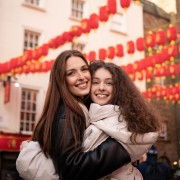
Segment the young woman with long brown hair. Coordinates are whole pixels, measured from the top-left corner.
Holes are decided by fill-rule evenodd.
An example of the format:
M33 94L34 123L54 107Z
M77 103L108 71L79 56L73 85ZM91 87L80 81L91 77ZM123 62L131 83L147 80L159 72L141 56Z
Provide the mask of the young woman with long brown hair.
M105 140L102 144L92 151L87 152L83 152L82 142L88 119L87 118L88 112L84 104L85 96L89 93L91 82L91 77L86 59L84 57L79 51L73 50L68 50L63 52L57 57L51 70L49 84L46 97L43 111L35 129L32 139L33 141L37 141L46 156L52 158L52 159L56 172L61 180L96 180L110 173L126 163L130 162L130 158L128 153L120 144L110 137Z

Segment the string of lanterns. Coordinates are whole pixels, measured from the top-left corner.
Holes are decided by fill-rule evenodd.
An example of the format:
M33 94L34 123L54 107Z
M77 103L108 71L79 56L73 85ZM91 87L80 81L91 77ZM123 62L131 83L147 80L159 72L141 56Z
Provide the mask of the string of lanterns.
M149 101L151 101L153 98L157 100L164 100L168 103L169 102L176 103L174 102L180 103L180 83L176 83L175 85L170 85L166 87L158 85L154 85L153 87L142 93L145 98Z
M138 77L138 80L143 80L145 75L149 82L153 76L157 77L166 76L170 74L173 78L177 74L179 74L179 64L173 64L174 62L168 67L164 62L170 59L174 59L177 53L177 48L173 45L177 38L177 34L176 27L170 24L166 31L160 29L156 32L149 32L145 38L137 38L136 42L130 41L127 42L127 53L131 55L135 53L135 48L140 52L144 51L148 48L149 56L132 64L127 64L129 65L123 67L126 71L132 78L134 80ZM0 75L9 74L7 73L16 74L40 72L47 72L52 67L53 61L46 61L42 63L38 61L42 56L44 57L48 55L49 48L56 48L60 46L58 45L62 45L66 42L72 42L74 37L79 37L83 33L89 33L91 29L97 29L99 26L99 21L105 22L108 20L109 16L116 13L116 0L107 0L107 6L100 7L99 11L99 15L95 14L96 13L91 14L89 19L82 19L81 22L82 26L72 26L70 32L64 32L63 35L60 35L55 38L51 39L48 44L46 43L39 47L35 48L35 50L27 50L24 55L16 58L13 58L9 61L4 63L0 63ZM109 59L113 59L116 57L120 58L124 56L124 48L121 43L115 46L117 47L110 46L106 49L102 48L99 49L99 59L104 60L107 58ZM89 61L96 59L96 51L90 51L86 56ZM156 54L152 55L152 50L157 44L161 52L157 52ZM166 40L169 41L172 46L163 48L166 43ZM152 72L152 68L154 68L153 75ZM30 63L34 61L36 63Z

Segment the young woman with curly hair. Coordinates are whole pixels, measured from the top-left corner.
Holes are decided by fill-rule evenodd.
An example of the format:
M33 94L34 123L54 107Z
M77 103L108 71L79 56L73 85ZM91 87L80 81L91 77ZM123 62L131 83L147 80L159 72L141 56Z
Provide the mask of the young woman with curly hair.
M92 76L92 83L90 92L90 96L93 103L92 102L90 106L89 113L90 126L86 129L85 138L83 143L85 152L86 151L92 150L97 147L109 137L112 137L118 141L129 153L131 158L131 163L137 160L154 144L157 139L160 128L160 118L158 114L156 114L152 107L143 97L133 82L129 77L123 70L123 69L112 63L106 63L102 61L98 60L91 63L89 68ZM143 179L141 173L130 163L120 168L109 175L101 179L134 179L138 180Z

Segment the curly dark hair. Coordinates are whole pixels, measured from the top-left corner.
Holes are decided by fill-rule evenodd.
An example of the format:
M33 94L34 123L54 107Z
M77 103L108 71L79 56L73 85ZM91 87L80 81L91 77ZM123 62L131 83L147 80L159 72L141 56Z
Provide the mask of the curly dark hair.
M110 103L114 105L118 105L121 110L120 116L123 115L124 119L127 123L128 129L132 133L131 140L135 140L137 133L142 134L150 132L155 132L160 130L160 122L161 120L160 115L153 107L149 102L145 100L141 93L125 71L120 67L114 64L109 62L105 63L105 62L100 60L96 60L91 62L89 67L93 79L93 77L94 73L100 68L104 68L109 71L112 75L113 83L113 96Z

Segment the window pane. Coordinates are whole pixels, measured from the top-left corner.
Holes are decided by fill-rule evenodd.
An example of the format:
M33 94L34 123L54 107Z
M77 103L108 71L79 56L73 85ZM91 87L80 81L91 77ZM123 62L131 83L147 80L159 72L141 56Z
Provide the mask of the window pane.
M29 89L22 89L22 99L21 103L20 122L20 130L23 131L28 132L32 132L35 124L36 118L36 103L37 91Z
M84 2L80 0L72 0L72 17L79 19L83 18L83 12Z
M24 35L24 49L26 50L30 48L32 48L32 49L36 47L36 45L37 47L39 43L39 39L40 33L34 32L27 30L25 30Z

